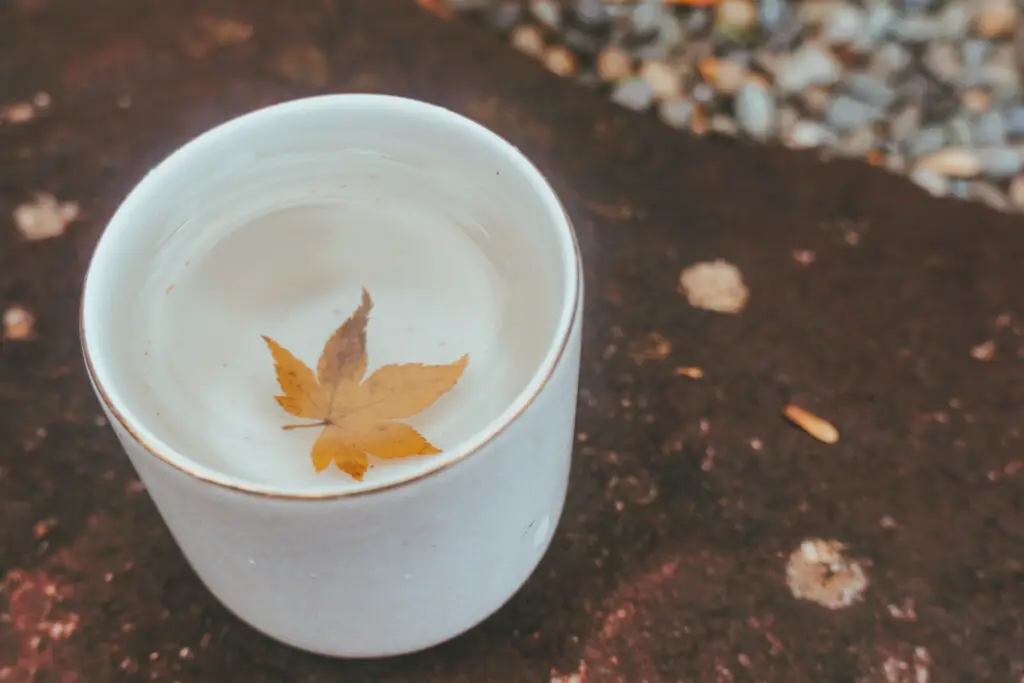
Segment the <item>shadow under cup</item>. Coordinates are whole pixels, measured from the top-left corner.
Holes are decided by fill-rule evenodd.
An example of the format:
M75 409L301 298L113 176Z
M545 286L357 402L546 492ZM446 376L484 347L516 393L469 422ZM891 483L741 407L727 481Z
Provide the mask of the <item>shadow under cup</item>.
M237 118L191 141L147 175L115 213L94 254L83 294L82 337L91 379L121 442L186 556L211 591L244 620L273 637L305 649L340 656L379 656L417 650L454 636L492 613L526 580L547 547L564 501L571 452L579 360L581 277L578 250L568 220L552 190L533 166L510 145L469 120L425 103L387 96L339 95L293 101ZM374 300L366 337L370 371L386 363L449 363L468 353L469 365L455 388L409 422L443 451L436 455L372 463L363 483L332 468L316 474L308 454L318 430L283 431L281 425L296 422L272 398L280 393L262 334L274 338L308 365L314 365L327 338L357 307L364 286Z

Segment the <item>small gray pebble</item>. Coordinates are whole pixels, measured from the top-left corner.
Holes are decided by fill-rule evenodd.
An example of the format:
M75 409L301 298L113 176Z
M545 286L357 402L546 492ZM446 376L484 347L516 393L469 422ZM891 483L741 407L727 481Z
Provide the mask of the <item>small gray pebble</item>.
M1011 147L989 147L978 150L978 157L980 161L982 174L995 179L1002 179L1011 177L1019 173L1022 168L1022 157L1018 150Z
M643 111L649 108L653 102L654 98L653 90L647 82L639 78L632 78L621 82L612 90L611 100L619 105L635 111Z
M924 170L915 170L910 173L910 180L927 191L934 196L940 197L945 196L950 192L950 182L948 178L936 172Z
M910 156L915 158L927 155L944 147L946 143L945 132L941 126L930 126L921 129L912 137L908 146Z
M966 183L965 192L965 198L983 203L996 210L1006 212L1012 210L1012 205L1009 199L1005 193L993 184L982 181L971 181Z
M604 41L588 32L574 27L569 27L562 33L562 42L570 48L584 55L592 56L597 54L604 45Z
M905 43L922 43L936 39L943 34L943 27L938 18L931 16L907 16L896 20L891 26L892 35Z
M1007 136L1005 120L1001 113L993 111L977 115L971 122L972 132L971 136L975 144L982 146L995 146L1004 144Z
M953 146L970 145L974 143L972 127L966 118L962 116L957 116L948 120L945 125L944 132L946 141Z
M709 103L714 99L715 93L714 89L710 84L702 82L694 86L692 90L692 96L697 102L704 103Z
M887 108L894 102L897 96L896 92L882 80L871 75L861 72L853 72L846 75L846 85L850 94L858 100L880 107Z
M941 24L943 37L953 40L961 40L967 33L973 20L974 10L971 5L973 0L953 0L945 5L939 14L939 20Z
M835 145L837 141L834 132L817 122L804 119L796 122L791 128L785 140L785 144L792 148L802 149Z
M874 132L870 126L862 126L847 135L841 139L835 149L840 155L853 158L863 158L873 149L876 137Z
M1018 105L1011 108L1006 111L1006 122L1007 134L1012 137L1017 137L1024 136L1024 105Z
M666 61L673 46L657 41L655 41L639 47L634 50L633 54L638 60L645 61Z
M768 138L774 130L775 118L775 102L771 94L765 86L757 82L749 82L742 87L736 97L735 106L736 115L741 129L753 138L762 141Z
M574 13L577 19L582 23L588 25L598 25L606 23L611 19L607 6L602 0L576 0L574 7Z
M879 107L859 101L847 95L840 95L831 101L826 109L825 117L830 126L839 131L847 131L859 127L877 120L882 116L883 112Z
M735 121L728 116L720 113L712 116L709 123L709 126L712 132L729 137L735 137L738 133L738 127Z
M934 5L936 0L903 0L901 4L902 9L907 13L927 13Z
M890 119L890 137L894 142L901 143L907 140L915 133L916 133L922 118L922 112L921 107L914 103L911 103L906 105Z
M965 199L967 194L967 181L959 178L954 178L949 181L949 195L961 199Z
M791 16L792 12L788 3L783 0L761 0L758 4L759 23L765 28L769 30L775 29L787 16Z
M659 118L666 124L674 128L681 129L685 129L689 124L693 110L693 103L687 99L680 97L663 101L659 104L658 111Z
M962 46L961 50L964 67L969 70L974 70L981 67L984 63L989 52L990 44L985 40L977 38L973 38L965 41Z
M797 92L815 84L830 85L840 79L841 71L841 65L830 53L812 44L807 44L780 61L776 73L776 81L779 88L785 92Z
M874 52L871 58L869 69L875 75L883 78L901 73L911 62L911 53L899 43L885 43Z
M834 45L852 43L861 33L866 22L859 8L844 3L831 6L828 16L825 20L822 38L828 43Z
M887 3L873 3L867 10L866 18L860 33L855 42L855 46L861 50L866 50L876 44L884 38L887 32L894 22L896 17L895 9Z
M926 48L921 63L937 78L948 83L959 83L963 70L959 52L953 43L945 41L931 42Z
M561 12L559 4L553 0L531 0L530 9L539 22L548 27L554 29L558 29L561 23Z
M638 34L644 34L656 32L659 28L664 15L663 8L660 0L642 0L633 9L631 13L631 19L634 32Z
M1013 66L989 60L991 61L973 72L965 84L969 86L978 85L988 86L992 91L993 100L1005 101L1018 95L1020 88L1020 72Z
M486 20L491 26L499 31L504 32L510 31L519 23L522 13L522 6L517 2L506 2L497 3L489 7L486 16Z

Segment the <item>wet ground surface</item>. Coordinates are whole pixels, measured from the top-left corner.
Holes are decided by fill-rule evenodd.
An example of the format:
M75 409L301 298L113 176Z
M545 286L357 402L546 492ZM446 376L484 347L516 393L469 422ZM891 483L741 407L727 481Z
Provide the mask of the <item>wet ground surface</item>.
M0 5L0 106L28 103L0 125L0 293L6 333L0 362L0 681L317 682L516 682L585 673L590 682L1020 681L1024 675L1024 475L1020 423L1024 386L1024 221L980 206L932 198L909 182L856 162L822 163L807 154L667 134L660 124L565 83L472 27L439 19L402 0L208 2L11 0ZM520 594L471 633L425 653L380 662L339 662L300 653L259 636L220 607L187 566L100 414L78 356L77 309L81 278L103 223L141 174L173 148L211 125L260 105L322 91L384 91L427 99L462 112L506 136L538 162L564 197L580 233L588 288L577 451L567 508L549 555ZM719 257L737 265L751 294L736 315L699 310L678 291L680 270ZM62 234L41 241L22 210L39 191L78 205L77 217ZM803 542L815 538L838 541L867 586L842 571L814 590L815 576L796 576L824 548ZM827 418L841 433L835 446L819 442L780 416L787 401ZM808 595L826 594L843 580L852 605L832 609L796 597L787 582L787 562ZM678 373L680 367L701 367L700 380Z

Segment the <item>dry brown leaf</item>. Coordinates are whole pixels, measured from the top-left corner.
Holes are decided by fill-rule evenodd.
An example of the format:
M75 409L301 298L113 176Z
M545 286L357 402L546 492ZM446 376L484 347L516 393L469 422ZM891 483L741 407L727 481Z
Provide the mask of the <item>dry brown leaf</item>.
M835 444L839 438L839 434L837 430L831 423L796 405L790 404L784 408L784 415L791 421L813 437L827 444Z
M270 66L273 73L295 84L317 88L325 87L328 83L330 75L330 68L326 57L322 51L314 45L308 44L297 44L286 48L275 57Z
M364 289L360 305L326 342L315 372L274 340L263 336L272 354L278 381L283 395L275 397L280 406L291 415L317 421L310 424L284 426L286 430L311 427L324 427L313 446L311 456L317 473L327 469L332 463L358 481L362 479L368 467L368 454L384 459L434 454L441 452L413 427L393 420L409 417L423 411L456 385L468 363L468 354L448 365L427 365L416 363L384 365L364 379L367 367L366 330L372 305L370 294Z
M416 0L416 3L422 8L444 19L452 19L455 15L455 11L450 5L447 0Z

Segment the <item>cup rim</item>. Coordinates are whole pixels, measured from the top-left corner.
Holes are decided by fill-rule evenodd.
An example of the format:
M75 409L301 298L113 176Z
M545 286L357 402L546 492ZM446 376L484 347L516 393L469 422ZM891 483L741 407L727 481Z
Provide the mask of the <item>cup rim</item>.
M169 154L136 183L111 216L93 251L83 282L79 312L79 336L87 373L104 407L143 450L174 469L198 481L237 493L273 499L301 501L331 500L374 494L406 486L453 467L484 448L521 417L544 389L562 360L580 312L582 287L582 261L577 234L569 216L553 188L534 163L508 141L479 123L446 108L415 99L391 95L367 94L331 94L289 100L251 111L223 122L190 139ZM406 474L400 478L350 489L306 492L282 489L240 480L208 467L190 467L191 459L152 433L131 411L124 400L108 388L113 382L103 360L97 361L89 346L90 327L85 324L91 310L89 280L100 261L109 260L111 228L124 223L169 170L184 160L197 146L230 133L241 125L247 125L269 116L310 106L330 108L345 107L396 107L457 123L465 128L467 134L476 137L510 159L546 205L557 231L567 237L568 246L559 238L559 248L567 258L565 280L566 290L556 327L547 351L526 385L500 414L483 429L462 440L449 456L422 470Z

